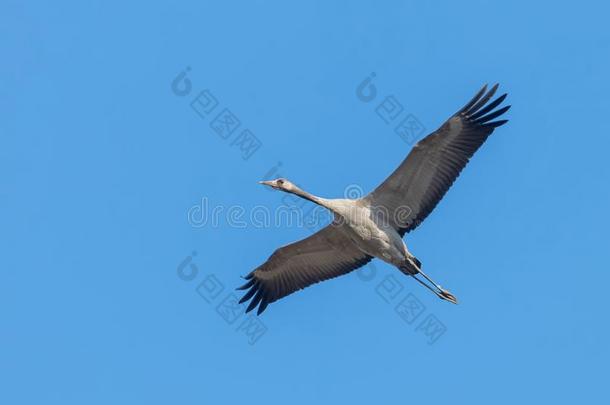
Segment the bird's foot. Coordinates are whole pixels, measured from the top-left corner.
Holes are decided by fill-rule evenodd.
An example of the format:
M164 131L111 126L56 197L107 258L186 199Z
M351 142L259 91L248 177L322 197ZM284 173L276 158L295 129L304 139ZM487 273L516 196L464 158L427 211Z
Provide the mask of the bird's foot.
M446 300L453 303L453 304L457 304L458 302L456 297L452 294L445 290L441 288L437 294L438 297L439 295L439 298Z

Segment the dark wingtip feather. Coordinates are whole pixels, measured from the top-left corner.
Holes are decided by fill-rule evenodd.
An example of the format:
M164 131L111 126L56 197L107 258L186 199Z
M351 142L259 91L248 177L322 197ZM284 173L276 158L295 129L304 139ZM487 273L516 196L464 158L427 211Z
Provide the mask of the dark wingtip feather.
M235 289L238 290L244 290L249 288L253 285L255 281L254 279L251 279L243 285Z
M511 105L509 105L488 114L474 121L474 123L479 124L483 124L492 120L500 116L510 109Z
M504 119L506 120L501 120L495 121L485 124L484 123L484 127L488 127L495 128L500 126L503 125L509 121L508 119Z
M251 311L258 306L257 316L259 315L265 310L269 303L269 299L267 297L267 292L264 288L259 279L251 277L249 281L242 286L237 288L237 290L244 290L249 289L239 301L239 304L242 304L250 300L250 301L245 311L247 313Z
M248 313L258 305L262 298L263 289L258 289L258 291L248 306L245 312Z
M266 298L262 300L259 306L257 311L257 315L260 315L267 307L269 303Z
M493 96L497 90L498 88L498 84L496 84L486 93L469 109L462 114L464 114L468 116L470 116L474 114L486 104Z
M469 117L471 120L475 120L479 118L489 112L495 108L501 103L502 103L507 96L507 93L504 93L493 101L477 112Z
M475 95L462 109L459 110L457 114L461 114L462 113L469 110L483 95L486 92L487 88L487 84L485 84Z
M246 294L240 299L239 304L241 304L245 302L251 298L258 290L258 284L254 284Z

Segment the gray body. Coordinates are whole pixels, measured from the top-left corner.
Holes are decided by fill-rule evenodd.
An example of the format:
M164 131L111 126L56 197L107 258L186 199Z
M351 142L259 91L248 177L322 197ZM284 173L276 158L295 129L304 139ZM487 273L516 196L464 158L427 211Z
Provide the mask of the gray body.
M335 216L336 223L343 223L343 226L337 226L337 229L352 241L360 251L397 267L404 267L411 256L408 251L407 247L400 235L383 217L376 215L367 202L360 199L334 199L330 200L321 199L320 204L332 211Z

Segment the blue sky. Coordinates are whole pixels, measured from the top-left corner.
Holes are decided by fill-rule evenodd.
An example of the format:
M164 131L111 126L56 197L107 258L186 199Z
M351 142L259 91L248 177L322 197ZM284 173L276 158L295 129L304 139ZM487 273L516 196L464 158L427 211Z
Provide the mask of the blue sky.
M562 2L416 1L361 2L201 1L129 4L122 2L43 2L7 0L0 14L0 112L0 315L0 402L15 404L224 403L441 403L590 402L604 396L609 357L608 296L608 186L610 31L606 30L608 9L601 1ZM342 197L346 187L371 191L404 157L412 147L375 113L378 103L392 95L428 131L434 130L486 83L498 82L509 93L510 121L488 140L426 222L405 239L428 273L460 298L458 307L442 302L383 262L308 289L269 306L259 321L225 310L240 277L264 261L276 247L311 234L307 227L283 225L264 229L220 215L218 224L202 223L203 200L210 208L239 206L249 213L258 205L273 210L285 203L282 195L264 189L256 182L273 171L324 197ZM241 123L235 134L217 134L211 122L226 107ZM356 97L356 88L373 72L377 97L368 103ZM190 105L202 93L218 104L212 114L200 116ZM413 301L421 308L411 318L400 316L400 304Z

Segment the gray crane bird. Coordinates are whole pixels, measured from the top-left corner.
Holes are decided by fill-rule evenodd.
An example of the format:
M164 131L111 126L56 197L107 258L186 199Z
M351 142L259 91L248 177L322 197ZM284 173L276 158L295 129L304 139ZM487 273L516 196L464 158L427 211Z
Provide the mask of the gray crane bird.
M294 194L330 210L334 217L333 222L309 237L277 249L266 262L245 276L247 282L237 290L248 290L239 303L251 300L245 312L258 308L257 314L261 314L270 303L315 283L349 273L376 258L393 265L406 275L412 277L442 299L457 304L457 299L421 271L421 262L410 253L402 238L406 232L412 231L429 215L451 186L469 160L495 129L509 120L495 120L506 112L510 106L495 109L505 100L507 93L490 102L498 87L497 83L487 92L487 84L462 108L452 116L437 130L418 142L397 169L371 193L360 199L326 199L307 193L286 179L280 178L260 183L281 191Z

